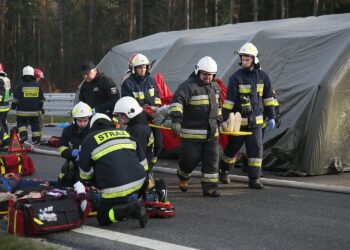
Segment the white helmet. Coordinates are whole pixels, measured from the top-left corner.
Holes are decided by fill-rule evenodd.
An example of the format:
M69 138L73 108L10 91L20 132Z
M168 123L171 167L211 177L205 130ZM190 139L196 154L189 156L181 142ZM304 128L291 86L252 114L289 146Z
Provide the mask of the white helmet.
M204 71L208 73L216 74L217 72L217 64L214 59L208 56L206 56L200 59L195 67L195 74L198 75L199 71Z
M126 115L129 119L131 119L140 114L143 110L142 108L137 101L137 100L132 97L128 96L120 98L115 105L113 113L122 113Z
M254 44L250 43L245 43L240 49L238 53L241 57L241 55L246 55L253 56L254 58L254 64L258 64L259 63L258 54L258 50Z
M149 68L149 64L150 64L148 58L142 54L138 54L134 56L131 62L132 72L135 73L135 67L139 66L144 65L148 66L147 68L147 72Z
M90 124L90 129L96 121L100 119L104 119L110 121L112 121L110 117L109 118L106 114L100 113L96 113L92 118Z
M83 102L78 102L74 107L72 111L72 114L73 118L80 118L87 117L91 117L93 114L91 107L87 104Z
M27 66L23 68L23 72L22 75L24 76L28 75L30 76L34 76L34 68L28 65L29 66Z

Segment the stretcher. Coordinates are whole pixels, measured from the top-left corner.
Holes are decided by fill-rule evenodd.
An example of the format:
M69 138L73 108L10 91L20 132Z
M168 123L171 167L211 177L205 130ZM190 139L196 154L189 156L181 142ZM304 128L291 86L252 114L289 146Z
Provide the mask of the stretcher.
M252 132L242 131L235 131L233 132L221 132L219 133L223 135L236 136L245 136L252 135ZM163 129L167 130L171 130L172 129L167 127L161 126L160 126L153 124L149 124L150 127L155 128Z

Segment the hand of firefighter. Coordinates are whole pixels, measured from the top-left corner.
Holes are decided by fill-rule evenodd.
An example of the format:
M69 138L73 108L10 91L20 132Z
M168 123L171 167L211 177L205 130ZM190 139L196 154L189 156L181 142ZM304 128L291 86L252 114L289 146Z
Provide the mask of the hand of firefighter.
M224 132L228 130L229 122L227 121L225 121L221 123L219 127L219 131L222 132Z
M178 122L172 122L171 127L173 137L176 137L180 135L181 128L181 124Z
M270 129L272 129L276 127L276 124L275 119L271 119L267 121L267 127Z
M78 163L79 160L79 150L77 149L73 149L72 151L72 155Z

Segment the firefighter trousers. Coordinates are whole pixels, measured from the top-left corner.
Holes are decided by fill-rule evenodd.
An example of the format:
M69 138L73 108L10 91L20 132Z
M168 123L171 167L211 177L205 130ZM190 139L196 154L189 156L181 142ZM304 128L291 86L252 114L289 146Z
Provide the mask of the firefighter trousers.
M8 134L7 117L7 113L9 112L0 112L0 142L1 142L0 144L8 138Z
M219 150L219 146L218 139L202 142L195 142L184 139L181 139L180 149L180 153L178 163L179 164L177 172L178 177L183 180L187 180L191 178L191 174L200 161L202 165L202 173L201 184L203 190L208 190L217 189L218 185L218 168Z
M262 127L261 126L257 127L248 129L253 134L249 136L241 136L237 137L231 136L229 138L228 144L225 149L221 158L219 168L220 166L220 172L228 172L235 162L235 156L239 151L245 142L247 158L248 156L248 166L247 170L249 178L253 178L255 179L260 177L261 170L262 164L263 150L262 131Z
M151 159L151 169L155 165L159 155L161 153L162 149L163 142L162 141L162 134L160 129L158 128L152 128L152 131L154 139L154 151L153 155Z
M29 124L31 126L32 136L32 141L35 142L40 142L41 137L41 133L39 121L39 117L37 116L17 116L16 118L20 139L22 142L28 140L27 124Z

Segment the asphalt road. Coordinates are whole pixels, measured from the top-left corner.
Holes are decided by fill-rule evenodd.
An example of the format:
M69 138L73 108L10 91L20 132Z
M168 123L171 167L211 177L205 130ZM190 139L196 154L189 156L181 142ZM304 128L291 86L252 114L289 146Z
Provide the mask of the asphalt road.
M176 209L176 216L169 219L150 219L146 228L141 229L135 220L123 221L108 227L99 227L95 218L91 218L86 222L87 226L101 228L113 233L117 232L129 235L142 237L128 243L96 237L70 231L46 235L41 237L51 242L77 249L143 249L133 243L147 239L157 240L153 247L159 248L159 241L175 244L179 247L188 247L200 249L330 249L350 249L350 195L342 194L273 187L266 186L264 190L250 190L245 183L232 183L228 185L221 185L221 198L210 198L201 196L200 179L196 178L191 179L189 192L185 193L179 192L177 179L175 175L162 175L155 173L156 178L165 178L169 188L168 198L174 205ZM31 154L37 169L36 175L44 179L55 179L64 161L59 157ZM161 164L171 167L176 166L176 160L162 160ZM4 221L0 221L0 229L4 229L6 225Z

